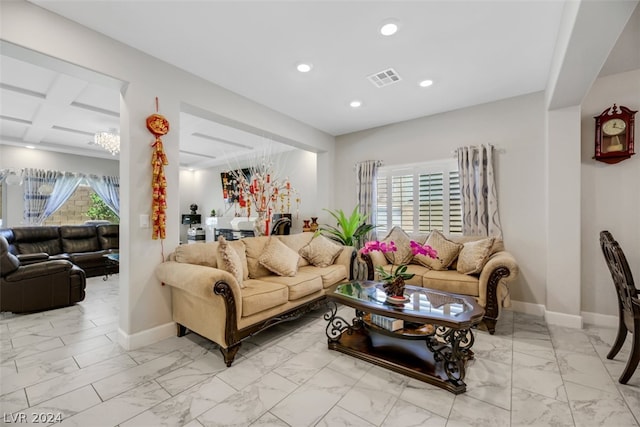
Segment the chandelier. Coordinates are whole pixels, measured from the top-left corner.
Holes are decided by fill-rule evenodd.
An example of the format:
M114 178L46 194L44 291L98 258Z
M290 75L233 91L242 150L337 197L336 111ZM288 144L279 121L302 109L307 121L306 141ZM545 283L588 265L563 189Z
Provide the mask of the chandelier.
M97 132L94 136L94 140L95 144L101 147L115 156L116 154L120 152L120 137L115 129L110 129L112 130Z

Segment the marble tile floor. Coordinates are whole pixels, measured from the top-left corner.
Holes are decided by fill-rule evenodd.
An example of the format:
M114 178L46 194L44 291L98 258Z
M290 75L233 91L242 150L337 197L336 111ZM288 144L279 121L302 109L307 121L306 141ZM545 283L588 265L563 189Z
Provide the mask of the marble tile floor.
M494 336L478 329L474 349L476 356L467 369L467 392L458 396L416 380L327 349L323 313L317 312L283 325L279 325L244 342L233 366L227 369L215 344L192 333L182 338L173 337L134 351L125 351L117 344L118 298L117 275L105 282L100 278L88 279L86 300L71 307L26 315L0 314L0 408L3 425L117 426L121 427L156 426L448 426L640 426L640 371L625 386L617 382L630 350L628 345L614 361L605 360L616 329L588 326L581 330L546 325L542 318L505 310ZM342 307L344 317L352 317L352 310Z

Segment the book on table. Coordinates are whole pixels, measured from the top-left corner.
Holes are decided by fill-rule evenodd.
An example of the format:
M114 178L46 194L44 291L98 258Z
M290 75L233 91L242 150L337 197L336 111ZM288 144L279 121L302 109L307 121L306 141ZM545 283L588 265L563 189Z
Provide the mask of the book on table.
M371 323L375 325L390 331L395 331L404 328L404 322L402 319L398 319L371 313Z

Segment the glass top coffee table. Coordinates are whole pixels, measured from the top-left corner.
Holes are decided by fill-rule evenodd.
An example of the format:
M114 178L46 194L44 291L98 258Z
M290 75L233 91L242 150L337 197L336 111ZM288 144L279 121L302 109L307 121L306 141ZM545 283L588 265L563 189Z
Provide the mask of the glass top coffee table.
M472 346L474 342L472 327L481 321L484 311L472 297L407 285L405 289L406 302L393 303L388 300L381 282L367 281L352 281L335 285L327 292L329 311L324 317L328 322L326 330L329 349L339 351L446 389L456 394L466 391L464 380L467 361L473 358ZM355 316L350 322L338 315L338 303L355 309Z

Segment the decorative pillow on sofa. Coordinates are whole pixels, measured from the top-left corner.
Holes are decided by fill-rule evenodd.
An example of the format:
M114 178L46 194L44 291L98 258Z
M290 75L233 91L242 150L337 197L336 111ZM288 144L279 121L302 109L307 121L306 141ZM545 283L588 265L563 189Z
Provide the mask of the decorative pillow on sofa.
M437 230L432 230L425 243L437 251L437 258L433 259L425 255L417 255L413 258L420 264L435 270L446 270L456 258L460 252L464 244L454 242L446 238L442 233Z
M226 271L233 275L236 279L241 288L244 288L243 279L243 265L240 256L233 247L232 248L223 236L219 236L218 240L219 244L217 249L216 258L218 268Z
M492 237L475 241L465 242L461 251L458 257L456 269L459 273L466 274L475 274L480 272L486 263L491 253L494 244L495 238Z
M339 256L344 247L321 235L318 235L312 239L309 243L300 249L299 254L310 263L317 267L326 267L333 264L336 258Z
M264 251L259 258L259 263L269 270L281 276L293 277L297 274L299 255L276 237L270 237L264 249Z
M387 235L382 241L386 243L393 241L397 248L397 252L388 252L384 254L388 261L395 264L395 265L404 264L411 262L413 255L410 244L412 239L409 236L401 227L393 227Z

